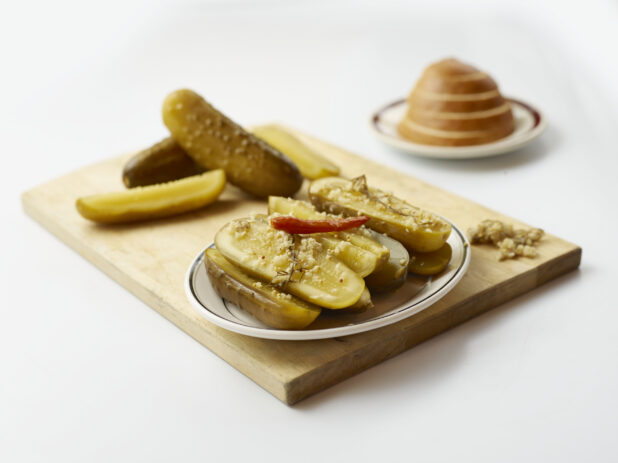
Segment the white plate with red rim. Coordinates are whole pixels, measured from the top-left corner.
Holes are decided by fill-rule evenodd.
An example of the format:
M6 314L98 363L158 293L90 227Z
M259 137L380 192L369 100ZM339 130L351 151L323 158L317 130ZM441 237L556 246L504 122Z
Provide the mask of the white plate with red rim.
M450 147L427 145L412 142L402 137L397 130L397 126L407 111L408 105L406 99L400 99L384 106L374 112L370 120L370 127L377 138L389 145L417 156L444 159L469 159L487 157L507 153L524 147L541 135L546 128L547 124L545 116L536 108L517 99L505 98L511 105L513 112L515 127L514 132L502 139L490 143L478 145Z
M375 307L360 313L324 310L315 322L303 330L284 330L269 327L232 303L219 296L211 283L206 271L204 260L204 250L197 255L189 267L185 279L185 291L188 299L199 315L212 323L230 331L254 337L270 339L297 341L331 338L351 335L383 327L397 322L414 315L427 308L445 296L463 277L470 263L470 247L467 237L460 229L453 225L453 230L448 241L453 251L449 266L440 274L430 278L410 276L401 288L381 295L372 295ZM205 249L215 245L213 243Z

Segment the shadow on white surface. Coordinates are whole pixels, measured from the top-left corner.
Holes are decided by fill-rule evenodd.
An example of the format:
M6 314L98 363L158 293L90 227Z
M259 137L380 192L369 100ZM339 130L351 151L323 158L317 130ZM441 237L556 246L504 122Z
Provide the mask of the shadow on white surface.
M493 325L503 324L513 311L534 310L530 302L539 298L544 294L556 292L565 286L578 283L582 277L582 271L577 269L469 321L421 344L341 383L306 399L295 405L294 409L301 411L308 411L331 405L333 401L351 397L361 402L365 400L375 400L376 390L385 395L401 394L401 388L409 391L411 401L422 400L425 394L434 390L437 382L446 383L450 372L463 362L468 354L466 346L484 332L490 332Z

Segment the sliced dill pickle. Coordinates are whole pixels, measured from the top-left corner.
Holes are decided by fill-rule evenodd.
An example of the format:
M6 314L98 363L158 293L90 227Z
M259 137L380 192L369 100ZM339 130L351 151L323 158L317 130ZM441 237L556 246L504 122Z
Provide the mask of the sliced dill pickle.
M327 249L331 251L339 260L355 272L361 277L365 277L375 271L379 259L376 255L342 239L336 237L335 233L320 233L311 235Z
M356 229L340 232L327 234L331 239L347 242L355 246L376 256L377 260L374 265L372 271L384 264L387 260L389 256L389 249L383 245L372 237L372 231L365 229ZM285 215L290 215L302 219L313 219L320 220L329 216L323 212L318 212L313 205L305 201L301 201L277 196L270 196L268 202L268 207L269 213L277 213ZM357 273L364 273L357 271Z
M223 170L218 169L196 176L189 177L167 183L135 188L118 192L99 194L79 198L76 202L77 211L85 218L99 223L113 223L128 222L167 217L203 207L215 201L221 193L225 185L225 174Z
M402 243L409 251L418 252L429 252L437 250L443 246L451 232L451 224L440 217L434 214L411 205L401 199L377 189L368 187L364 176L351 180L335 177L324 178L313 181L309 187L309 196L311 201L318 210L349 216L365 215L371 217L365 226L378 232L383 233Z
M199 174L205 170L189 156L186 153L173 138L169 137L138 153L134 156L125 164L122 175L123 182L127 188L131 188L167 182Z
M388 260L389 256L390 250L380 242L373 238L372 230L366 229L355 229L337 233L337 236L373 254L378 258L378 262L375 268L380 268Z
M390 254L388 261L381 267L364 279L367 285L372 291L383 292L393 290L402 285L405 281L407 276L410 259L409 253L403 245L396 240L381 233L373 232L375 239L385 246L389 248Z
M213 248L208 248L205 253L205 265L212 285L220 296L235 304L269 326L279 329L302 329L311 324L321 314L321 308L282 291L271 285L267 285L243 272L240 268L230 262L217 250Z
M277 286L283 291L324 308L335 309L342 309L352 306L360 299L365 288L364 280L330 253L318 242L309 236L294 235L272 228L266 216L258 215L231 221L215 234L215 245L224 257L247 273L265 283Z
M309 179L314 179L331 176L338 176L340 171L339 167L310 148L293 135L276 125L263 125L251 128L252 133L265 141L291 159L298 168L303 176Z
M213 107L198 94L190 90L178 90L168 95L163 104L163 120L173 137L192 158L205 169L221 169L225 170L228 181L249 193L259 197L274 195L292 196L300 188L303 179L297 167L285 156L262 140L245 130Z
M427 276L431 275L435 275L443 271L447 266L450 261L452 254L452 247L446 242L441 248L433 252L423 253L412 252L410 255L409 271L415 274Z

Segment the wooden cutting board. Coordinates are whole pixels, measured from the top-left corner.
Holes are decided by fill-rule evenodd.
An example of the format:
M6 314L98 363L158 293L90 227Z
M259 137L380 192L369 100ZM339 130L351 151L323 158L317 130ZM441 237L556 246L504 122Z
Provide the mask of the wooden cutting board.
M497 249L487 246L473 246L471 264L467 273L457 287L438 303L414 316L393 325L372 331L342 338L300 342L257 339L229 332L202 319L190 305L184 294L183 281L186 271L196 254L213 240L214 234L224 223L254 211L266 212L266 202L251 198L229 185L219 201L203 210L174 218L139 224L116 226L101 226L90 223L77 214L74 204L78 196L122 189L121 169L129 155L92 165L46 183L22 194L23 209L47 229L151 307L283 402L291 404L341 381L440 333L577 267L581 258L581 248L548 233L539 244L540 257L497 262ZM342 175L349 177L366 174L371 185L390 191L418 206L432 210L450 219L464 230L486 218L496 218L522 226L527 226L516 220L384 166L357 156L312 137L296 132L301 139L342 167Z

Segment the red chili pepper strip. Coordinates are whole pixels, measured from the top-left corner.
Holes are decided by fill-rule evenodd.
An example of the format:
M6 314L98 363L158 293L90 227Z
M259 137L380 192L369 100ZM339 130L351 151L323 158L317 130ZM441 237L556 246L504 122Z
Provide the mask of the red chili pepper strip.
M338 218L319 220L307 220L301 219L291 216L277 216L270 219L271 225L274 229L286 231L291 234L306 234L342 231L362 226L369 220L369 217L363 216L344 218Z

